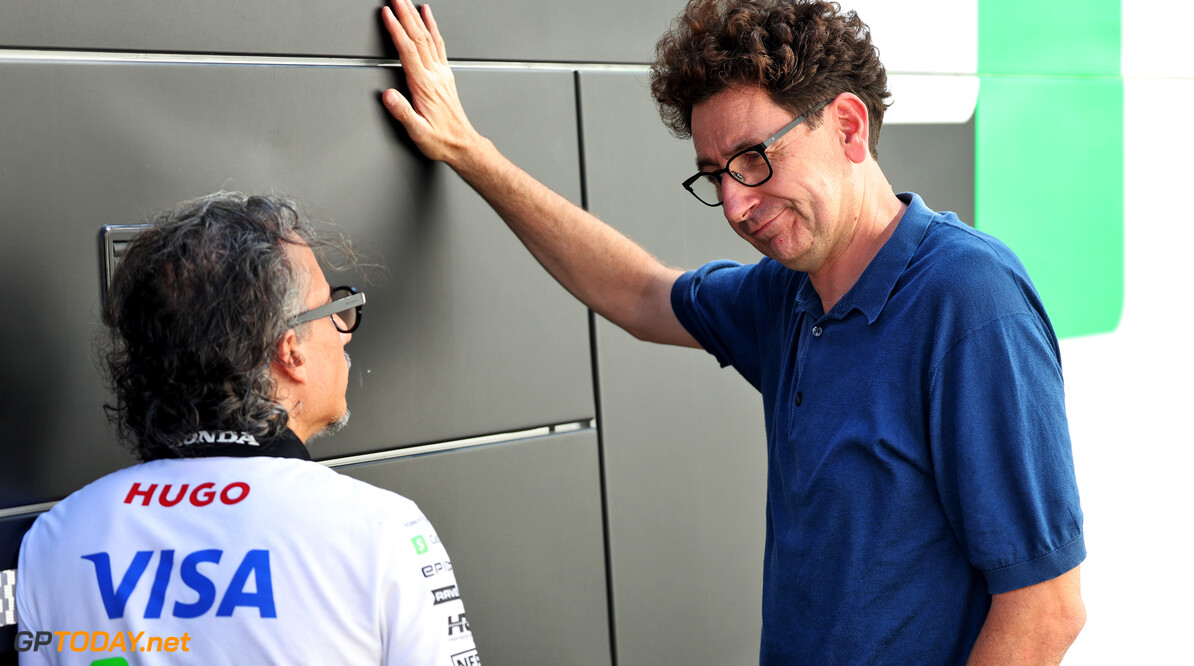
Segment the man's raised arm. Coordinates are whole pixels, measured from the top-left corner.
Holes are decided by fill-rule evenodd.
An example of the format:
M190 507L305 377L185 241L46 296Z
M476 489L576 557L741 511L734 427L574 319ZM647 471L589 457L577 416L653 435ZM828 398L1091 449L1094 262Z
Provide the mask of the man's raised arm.
M491 142L474 129L463 111L446 54L446 48L429 7L424 5L420 16L410 0L394 0L394 9L383 8L383 21L397 48L410 92L409 101L393 88L384 92L383 103L427 157L447 163L490 204L549 273L587 306L642 340L686 346L699 346L676 318L670 302L671 287L681 271L667 267L622 234L537 181L502 155Z

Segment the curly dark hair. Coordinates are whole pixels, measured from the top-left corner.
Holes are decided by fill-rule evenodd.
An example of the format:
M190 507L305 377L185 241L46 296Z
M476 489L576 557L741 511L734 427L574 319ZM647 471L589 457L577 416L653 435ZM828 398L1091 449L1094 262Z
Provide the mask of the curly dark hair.
M288 411L278 403L268 365L276 344L290 327L287 322L300 309L309 286L307 278L291 265L285 246L302 242L314 247L347 242L318 237L292 200L277 196L247 196L240 193L220 192L184 203L159 216L130 242L116 269L102 318L108 332L102 348L108 380L115 394L115 404L104 405L120 436L141 460L187 456L197 445L181 446L185 438L201 429L233 430L264 438L278 435L288 424Z
M692 0L657 44L655 61L651 69L651 89L663 120L678 138L691 138L692 107L735 85L757 86L767 91L774 102L798 116L819 102L847 92L857 95L866 105L870 121L869 150L875 158L883 116L889 96L886 73L870 37L869 29L853 11L841 12L838 3L815 0ZM819 126L823 110L809 118L811 129Z

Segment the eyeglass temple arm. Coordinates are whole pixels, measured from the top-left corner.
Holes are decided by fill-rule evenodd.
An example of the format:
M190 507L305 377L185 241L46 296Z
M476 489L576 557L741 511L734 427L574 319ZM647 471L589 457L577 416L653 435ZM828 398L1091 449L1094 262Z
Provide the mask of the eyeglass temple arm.
M300 315L291 320L291 324L298 324L316 320L326 316L332 315L350 308L362 305L366 302L365 293L356 293L347 297L336 300Z
M765 148L768 147L806 120L813 114L819 111L833 101L833 99L823 101L796 118L790 123L760 144Z

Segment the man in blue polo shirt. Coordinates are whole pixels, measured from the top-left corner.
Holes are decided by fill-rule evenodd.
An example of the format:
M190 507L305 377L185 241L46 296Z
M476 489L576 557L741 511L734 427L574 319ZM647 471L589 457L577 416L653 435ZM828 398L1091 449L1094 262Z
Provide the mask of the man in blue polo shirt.
M687 273L666 267L620 234L519 170L472 128L458 101L445 48L429 10L398 0L382 16L402 59L411 99L390 89L382 100L426 155L449 164L492 205L545 268L590 308L644 340L703 348L740 372L764 397L769 456L761 663L1031 664L1059 662L1085 621L1077 570L1086 553L1064 405L1059 349L1055 334L1023 265L1002 243L928 207L917 195L894 193L875 159L887 92L886 74L863 22L831 3L811 0L694 0L658 45L651 90L670 129L693 140L698 170L683 186L705 205L720 206L734 231L766 256L753 266L718 261Z

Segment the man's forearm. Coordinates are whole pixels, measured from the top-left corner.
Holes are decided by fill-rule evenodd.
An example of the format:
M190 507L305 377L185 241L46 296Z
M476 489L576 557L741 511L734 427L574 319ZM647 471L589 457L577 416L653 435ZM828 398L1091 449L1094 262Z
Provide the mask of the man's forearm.
M1075 568L1062 576L1036 585L993 596L990 611L968 661L969 666L1048 665L1059 664L1085 623L1086 615L1079 588L1079 570Z

